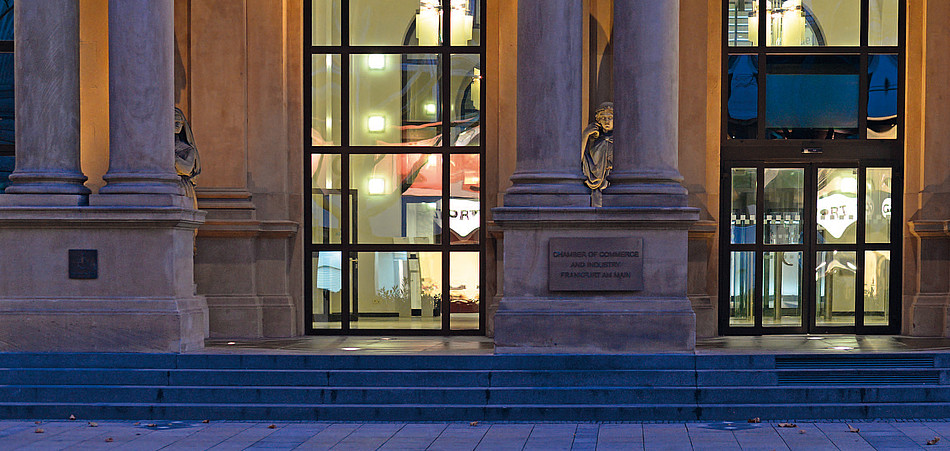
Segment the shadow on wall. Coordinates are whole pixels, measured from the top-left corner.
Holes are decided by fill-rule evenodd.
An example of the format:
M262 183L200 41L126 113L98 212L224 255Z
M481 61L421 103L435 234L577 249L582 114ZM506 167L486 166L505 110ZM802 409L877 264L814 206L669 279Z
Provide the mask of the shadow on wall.
M11 156L0 156L0 193L2 193L9 184L9 175L13 172L15 165L15 158Z

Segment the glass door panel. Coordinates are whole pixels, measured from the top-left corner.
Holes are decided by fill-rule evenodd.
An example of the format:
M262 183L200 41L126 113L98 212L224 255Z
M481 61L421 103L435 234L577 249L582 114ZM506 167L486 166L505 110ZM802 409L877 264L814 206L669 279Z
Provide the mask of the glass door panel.
M755 252L732 252L730 256L730 268L729 325L736 327L749 327L754 326L754 291L756 274L755 269Z
M765 252L764 258L763 297L763 326L802 326L802 252Z
M728 181L724 188L731 191L730 199L722 205L729 210L729 238L723 237L724 257L728 259L728 278L723 289L728 318L723 318L722 326L740 333L838 332L849 333L895 327L894 278L890 270L892 257L896 250L891 223L892 167L822 167L816 164L804 164L798 167L771 167L743 164L735 168L726 168Z
M765 238L766 244L803 244L801 221L804 210L804 168L765 168L765 194L764 199L765 221Z
M856 253L848 251L821 251L817 253L816 282L816 325L821 326L853 326L855 322L855 281L857 268L855 264Z

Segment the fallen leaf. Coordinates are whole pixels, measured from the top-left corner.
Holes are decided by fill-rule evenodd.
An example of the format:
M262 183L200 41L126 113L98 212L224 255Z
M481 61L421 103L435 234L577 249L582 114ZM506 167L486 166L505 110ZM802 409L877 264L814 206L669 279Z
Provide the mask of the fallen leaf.
M68 419L71 420L76 420L76 416L71 414Z
M88 422L88 426L91 427L97 427L98 425L98 423L94 422Z
M112 442L114 441L112 437L107 437L105 440L105 442L110 443L108 442Z
M476 426L480 423L477 421L472 421L470 424L470 426Z
M206 424L210 422L210 420L206 419L201 422Z
M34 424L38 425L41 424L41 421L34 421Z
M749 423L761 423L761 419L758 417L754 417L756 418L752 418L747 421Z
M134 423L132 424L136 426L141 424L139 423L141 422L136 422Z
M849 424L847 424L848 428L849 428L849 432L856 433L860 432L860 429L858 428L853 427Z
M778 426L784 428L796 428L797 426L796 424L792 423L779 423Z
M934 445L938 443L941 439L940 437L934 437L934 438L926 442L927 445Z
M275 429L276 427L276 425L272 424L267 427L270 429Z
M807 432L803 429L799 429L798 432L800 434L804 434Z
M148 424L145 426L150 427L156 427L157 425L153 423L149 423L151 424Z
M42 433L46 432L44 430L40 428L36 428L34 432L37 433Z

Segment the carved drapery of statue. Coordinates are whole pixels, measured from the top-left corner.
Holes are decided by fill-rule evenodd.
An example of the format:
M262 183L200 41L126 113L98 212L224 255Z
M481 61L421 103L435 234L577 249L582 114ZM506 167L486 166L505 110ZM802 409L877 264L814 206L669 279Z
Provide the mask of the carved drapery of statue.
M197 210L197 201L195 189L197 178L201 171L200 161L197 147L192 130L188 121L181 110L175 107L175 165L176 171L180 178L180 183L186 196L192 200L193 206Z
M604 102L596 109L593 122L586 127L583 133L583 145L581 153L582 169L587 179L584 183L592 190L591 201L592 206L602 206L602 190L609 185L607 178L612 168L613 162L613 104L609 102Z

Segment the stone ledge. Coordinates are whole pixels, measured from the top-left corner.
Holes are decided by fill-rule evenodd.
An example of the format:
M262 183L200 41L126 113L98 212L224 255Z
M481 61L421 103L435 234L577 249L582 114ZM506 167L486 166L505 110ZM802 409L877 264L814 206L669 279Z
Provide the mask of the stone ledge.
M246 238L256 237L271 238L287 238L295 236L299 229L299 223L292 221L269 221L247 220L207 220L198 230L198 237L231 238L237 237Z
M909 222L910 233L919 238L939 238L950 237L950 220L913 220Z
M205 215L204 211L175 207L136 207L132 206L96 207L53 207L31 206L1 206L0 211L0 227L10 229L85 229L92 228L96 229L109 228L144 229L167 227L194 229L204 222Z

